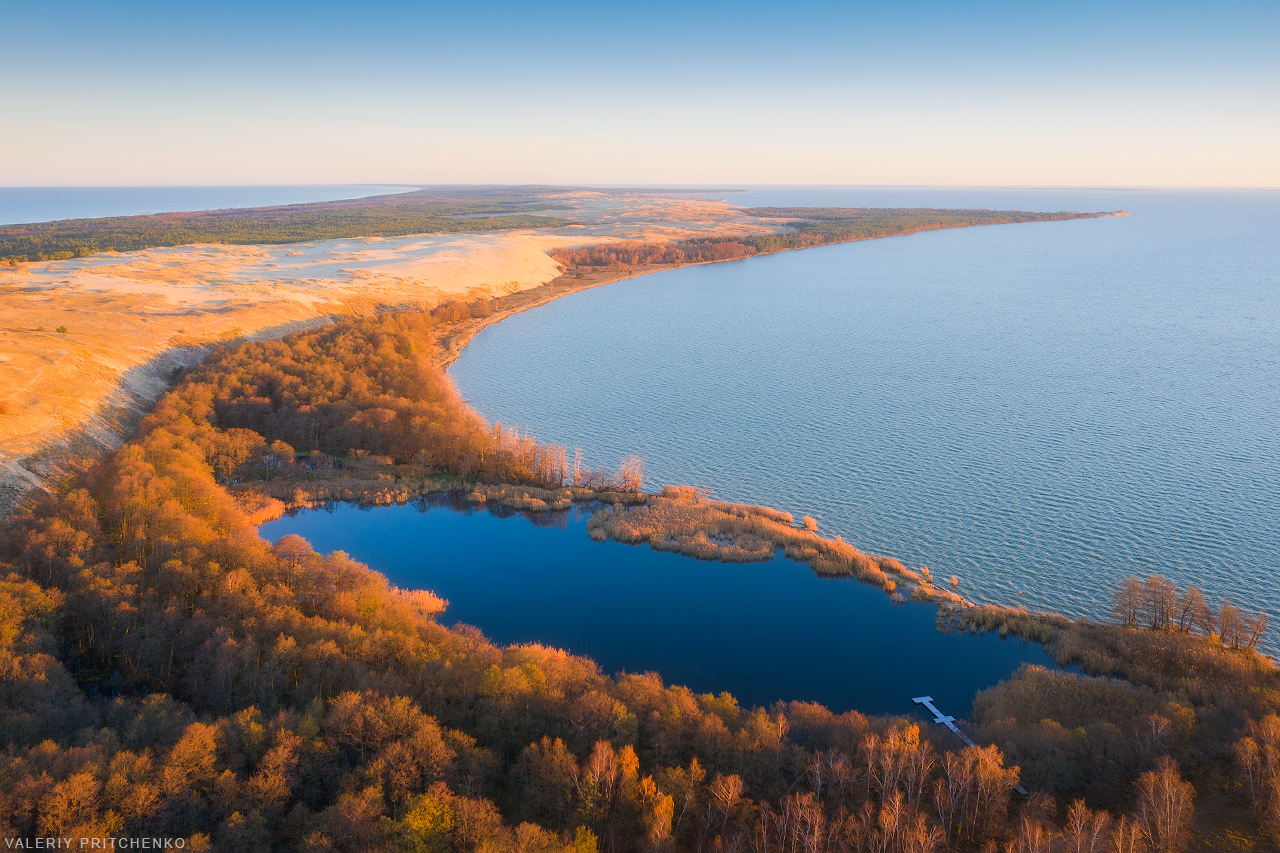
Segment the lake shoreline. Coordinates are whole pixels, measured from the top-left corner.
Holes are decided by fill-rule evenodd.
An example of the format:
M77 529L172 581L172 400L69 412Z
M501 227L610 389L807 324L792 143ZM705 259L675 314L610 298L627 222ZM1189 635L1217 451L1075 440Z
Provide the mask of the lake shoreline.
M472 625L499 645L541 644L594 660L605 673L658 673L666 683L684 685L696 694L730 692L743 707L772 707L778 701L816 701L838 713L855 709L864 714L910 714L912 697L928 693L955 711L969 708L973 694L1010 678L1023 663L1056 670L1052 655L1039 644L950 625L938 632L937 609L921 602L897 601L866 584L835 583L778 551L769 560L748 564L694 559L682 554L595 539L586 530L596 506L581 503L560 511L521 511L491 503L477 504L460 491L429 494L404 504L363 508L353 503L334 503L303 510L264 525L261 534L273 541L296 534L323 555L339 549L403 589L426 590L447 603L437 619L445 626ZM892 659L848 653L879 643L898 650ZM768 665L754 671L749 661L794 661L794 666ZM772 617L768 631L759 628Z
M931 601L942 607L959 608L980 607L951 590L935 584L928 570L912 570L890 557L862 553L838 537L828 538L794 520L791 514L767 507L711 500L690 487L668 486L658 493L620 491L569 486L553 489L506 483L467 483L455 478L435 476L416 466L373 465L357 471L310 472L296 477L244 483L231 489L252 522L258 526L292 512L343 503L366 507L402 505L435 495L452 494L475 508L498 507L529 513L566 511L574 506L595 505L588 533L596 541L610 540L629 545L648 544L654 551L668 551L706 561L729 563L766 563L779 551L823 577L849 577L880 589L897 600Z
M493 301L511 306L444 343L437 363L447 367L479 328L566 294L637 275L718 260L639 265L639 269L585 267L565 271L546 251L576 245L632 246L707 241L749 249L735 240L795 240L804 224L793 216L761 217L744 208L704 201L691 210L687 201L655 208L646 195L635 223L619 229L614 212L580 204L574 215L587 222L553 232L514 229L398 237L392 260L351 257L326 267L323 257L305 254L325 242L315 233L311 243L200 245L150 249L114 255L105 280L99 267L112 253L64 261L20 262L0 268L6 308L12 313L11 354L0 383L3 446L0 450L0 525L123 444L180 371L197 365L211 348L230 341L276 339L290 331L388 311L432 309L451 300L471 301L516 292ZM810 235L823 245L945 228L1100 217L1100 213L1039 214L976 210L967 222L950 210L938 210L930 223L891 209L878 218L875 228L897 228L893 234ZM176 261L182 269L157 284L152 266ZM760 246L750 256L808 246ZM372 202L357 200L328 203L343 209ZM382 197L382 206L404 199L402 194ZM383 238L363 239L371 246L386 248ZM101 311L114 320L94 323ZM231 213L246 216L264 208Z
M934 600L939 606L939 628L999 632L1002 636L1013 635L1050 646L1073 625L1106 631L1124 630L1095 617L1068 617L1050 608L1034 612L1025 607L992 602L981 603L963 598L949 590L933 586L927 569L923 570L928 583L920 584L921 574L893 560L904 572L892 573L896 580L918 584L906 590L917 600ZM443 330L438 339L437 364L446 368L454 362L476 333L508 317L548 303L569 294L653 272L665 272L682 265L666 265L656 268L590 271L580 280L578 271L569 270L549 284L518 294L522 302L497 312L493 316ZM674 551L705 559L724 559L716 555L704 556L697 549L683 550L673 546ZM1127 210L1089 215L1095 217L1126 217L1132 215ZM1253 648L1250 652L1274 668L1275 659ZM663 540L661 532L639 541L653 546L652 538ZM793 250L785 248L750 256L755 257ZM780 512L768 507L756 507L769 512ZM1187 641L1196 641L1194 635L1186 634ZM847 544L837 538L828 542ZM1205 641L1215 641L1215 637L1204 637ZM652 499L661 495L652 494L645 497ZM855 242L872 237L840 242ZM625 536L614 541L629 541ZM698 265L720 262L708 261Z
M531 498L528 493L549 491L502 483L471 487L467 498L482 505L487 502L525 511L567 507L573 503L596 502L616 506L654 506L656 502L672 502L671 490L692 507L702 500L703 517L692 523L685 519L677 542L669 519L646 531L610 529L606 523L592 528L592 535L630 544L648 544L656 550L669 550L697 558L725 562L756 562L768 559L761 541L774 543L774 550L781 549L823 576L850 576L881 589L898 600L932 601L942 608L992 608L1009 611L1010 617L1027 611L995 605L980 605L956 593L960 581L952 576L949 590L936 584L928 568L910 569L895 558L863 553L838 536L831 540L800 524L784 532L778 525L791 525L792 516L772 507L708 500L690 486L667 485L660 493L632 493L569 488ZM503 297L500 306L486 316L449 323L432 331L432 362L446 372L477 333L512 316L532 310L569 295L635 277L682 268L744 260L748 257L677 264L642 264L640 269L570 267L551 282ZM421 470L410 473L421 480L417 489L401 483L402 474L381 471L368 480L344 476L312 490L278 484L265 490L260 483L244 490L267 494L274 502L249 510L257 525L289 511L335 502L375 505L406 502L450 488ZM741 549L732 534L726 546L717 531L729 517L764 519L776 526L762 541L758 523L734 533L751 537L753 548ZM751 258L807 249L979 225L968 224L918 228L891 235L852 238L817 245L789 247L752 254ZM978 622L940 613L939 624L974 624ZM1127 211L1092 213L1078 212L1080 218L1131 216ZM1056 614L1040 613L1039 618L1056 619ZM1031 640L1045 632L1030 629ZM798 533L809 542L794 541Z
M504 306L486 317L453 324L436 336L437 350L434 363L447 370L474 336L484 329L516 314L523 313L569 295L631 278L693 266L702 266L748 260L788 252L815 249L855 242L911 236L932 231L982 227L994 227L1022 224L1046 224L1050 222L1089 218L1128 217L1132 214L1124 210L1106 212L1071 212L1077 214L1060 220L1044 220L1037 222L978 223L918 228L897 233L867 237L856 237L814 245L789 247L759 252L743 257L675 264L639 264L640 268L610 269L583 267L566 268L561 275L549 282L503 298Z

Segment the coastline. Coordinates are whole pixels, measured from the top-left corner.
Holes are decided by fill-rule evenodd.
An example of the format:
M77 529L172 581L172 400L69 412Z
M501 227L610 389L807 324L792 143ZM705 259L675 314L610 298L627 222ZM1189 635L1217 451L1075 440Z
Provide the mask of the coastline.
M123 444L180 371L198 364L211 348L226 342L276 339L293 329L389 311L432 309L451 301L491 300L496 313L441 337L436 364L447 368L473 334L491 323L569 293L645 273L823 245L976 225L1102 217L1111 213L1005 211L822 209L812 213L822 221L804 222L802 209L748 209L713 201L572 191L547 196L582 221L547 231L506 230L277 244L189 245L18 264L0 269L0 293L13 325L4 331L10 355L0 372L0 523ZM660 264L650 251L636 261L572 266L551 256L583 246L619 250L672 246L675 250Z
M702 499L692 487L669 484L659 493L602 492L571 487L554 490L500 483L462 486L419 470L396 471L403 466L390 466L355 477L345 476L302 483L291 481L246 484L235 492L246 499L251 492L268 497L267 503L245 507L257 526L288 512L340 501L368 505L402 504L431 493L464 487L471 503L499 505L522 511L559 510L576 503L650 507L680 501L699 508L700 519L681 518L679 535L673 536L670 521L644 531L613 529L594 520L608 509L593 514L592 538L608 538L627 544L644 544L702 559L730 562L755 562L769 559L777 549L823 576L848 576L886 591L897 600L931 601L940 606L939 628L970 623L944 610L995 607L1016 616L1027 611L975 603L951 589L936 584L928 569L912 570L891 556L864 554L839 536L828 538L793 522L792 516L772 507ZM705 261L687 264L655 264L636 269L568 269L548 283L502 297L502 305L487 316L449 323L432 330L432 362L446 372L477 333L514 315L540 307L565 296L628 279L683 267L726 262ZM734 531L751 537L749 548L719 544L714 529L728 518L750 519L749 529ZM756 257L820 246L806 246L759 253Z
M898 600L931 601L939 605L938 624L939 630L992 630L1046 643L1053 631L1070 623L1066 616L1049 612L1032 613L1022 607L972 601L957 592L959 583L951 583L951 590L936 584L928 569L912 570L892 556L866 554L840 537L828 538L797 525L791 531L806 534L818 551L776 536L774 544L821 575L851 577L884 590ZM487 316L447 324L433 331L433 362L446 373L477 333L512 316L546 305L565 296L647 274L750 258L735 258L682 264L656 264L624 269L567 268L550 282L502 298L503 305ZM276 488L268 492L280 505L267 510L262 522L287 512L335 501L374 505L406 502L429 492L450 489L423 476L418 490L401 483L401 474L384 472L363 488L348 478L341 486L293 495ZM680 542L672 541L668 524L639 535L635 530L610 530L601 523L591 528L593 538L608 538L628 544L643 544L701 559L737 562L769 559L756 541L756 554L744 559L742 548L711 545L705 519L701 530L685 521ZM644 501L628 500L616 492L604 497L589 490L565 489L529 498L530 488L496 483L492 497L469 498L480 505L489 502L525 512L567 508L571 503L601 502L607 505L650 505L671 490L688 490L682 497L695 503L699 500L694 487L668 484L658 493L640 493ZM755 515L778 522L784 515L789 526L793 516L771 507L704 500L710 507L732 507L730 514ZM884 237L862 237L839 242L858 242L975 225L917 229ZM784 248L748 256L756 257L815 248L822 245ZM873 562L863 569L844 569L854 559L850 553ZM1132 216L1124 210L1090 215L1098 217ZM955 610L972 610L982 613L976 618L966 618ZM840 569L827 559L832 552L838 552Z
M747 260L787 252L814 249L846 243L909 236L932 231L1028 223L975 223L914 228L891 234L854 237L815 245L791 246L754 253L746 256L675 264L636 264L624 269L593 269L589 266L566 267L560 276L544 284L503 297L504 307L483 318L453 324L446 334L437 335L436 365L446 370L460 355L462 350L478 332L511 316L546 304L567 295L634 277L686 267ZM1079 218L1104 218L1133 216L1127 210L1097 213L1077 212Z
M939 605L938 624L940 630L998 631L1003 636L1012 635L1047 644L1076 624L1106 630L1114 628L1105 618L1066 616L1051 606L1032 610L1016 601L1009 603L997 600L975 601L958 594L959 583L946 590L946 580L934 587L931 576L924 585L919 572L905 567L896 559L872 555L875 560L885 559L897 565L886 572L895 582L909 584L903 589L914 600L931 600ZM479 331L510 316L548 303L568 294L652 272L663 272L693 263L590 272L584 280L574 279L574 270L569 269L553 282L517 295L519 301L490 316L442 329L438 340L437 363L445 369L458 358L462 350ZM706 553L705 541L698 545L668 546L664 549L704 559L733 561L735 556ZM618 541L662 547L662 534L630 539L625 531L621 536L607 535ZM1268 665L1275 666L1278 659L1260 650L1251 650ZM1133 215L1123 210L1096 215L1104 217L1125 217ZM753 508L766 513L780 513L775 509L766 506ZM776 251L785 251L814 247L786 247ZM647 495L648 499L661 498L661 492ZM830 541L843 546L847 544L837 537ZM513 509L528 509L519 505L508 503Z
M702 499L692 487L670 484L658 493L631 494L568 488L530 498L527 487L500 484L471 490L471 499L528 511L559 508L574 503L660 507L676 499L698 506L701 517L691 521L686 511L674 536L670 517L644 532L598 523L592 529L593 538L609 538L630 544L646 543L659 550L670 550L697 558L733 562L767 560L776 549L809 566L820 576L851 576L884 590L898 600L933 601L942 608L995 608L1012 616L1028 611L997 605L980 605L959 595L954 578L950 589L935 584L928 569L912 570L893 557L865 554L838 536L831 539L793 523L790 515L774 508ZM911 228L891 234L848 237L821 244L786 246L756 252L747 256L675 263L641 263L616 267L562 266L561 274L547 282L498 297L499 304L486 316L445 323L432 330L432 362L445 373L478 332L509 317L547 304L565 296L642 275L805 249L988 224L1016 224L1001 222L934 225ZM445 488L424 474L417 492L399 484L403 475L380 473L362 488L349 478L337 490L320 489L321 493L295 497L257 486L254 491L272 494L275 504L249 509L256 525L291 509L337 500L361 503L402 503L416 496ZM423 310L423 304L382 304L348 299L341 312L315 317L305 328L399 310ZM708 532L725 525L726 516L753 519L750 529L734 531L750 543L745 549L738 546L731 534L727 548ZM81 473L94 463L94 453L83 448L52 471ZM1075 212L1063 218L1095 218L1131 215L1126 211L1093 213ZM132 427L145 413L145 401L135 401ZM939 612L939 626L967 621ZM6 510L15 510L25 494L7 502ZM388 490L385 480L393 476L398 487ZM772 523L774 530L760 531L759 522ZM101 442L104 450L113 450L110 440ZM29 494L41 485L31 480ZM1044 618L1059 618L1055 614L1041 613Z

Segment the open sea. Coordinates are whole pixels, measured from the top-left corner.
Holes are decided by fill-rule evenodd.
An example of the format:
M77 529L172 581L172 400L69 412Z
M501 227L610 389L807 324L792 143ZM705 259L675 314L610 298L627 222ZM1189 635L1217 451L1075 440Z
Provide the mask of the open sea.
M58 220L281 205L307 203L364 197L413 190L417 187L377 185L305 185L301 186L194 186L118 187L0 187L0 225L23 224Z
M909 188L763 188L724 196L732 204L1017 208L1031 210L1129 210L1132 217L966 228L824 247L641 276L567 297L505 321L478 334L451 370L462 392L488 419L526 428L541 440L582 448L588 463L614 465L629 452L645 458L647 484L688 483L710 486L715 496L814 515L827 534L960 580L960 591L977 600L1100 617L1118 578L1159 573L1204 588L1211 598L1280 615L1280 192ZM1266 648L1280 649L1275 628Z

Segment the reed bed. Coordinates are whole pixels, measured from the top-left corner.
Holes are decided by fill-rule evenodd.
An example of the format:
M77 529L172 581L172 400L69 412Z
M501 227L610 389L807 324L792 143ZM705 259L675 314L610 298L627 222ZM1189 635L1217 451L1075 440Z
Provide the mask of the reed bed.
M640 493L596 490L580 486L566 486L554 489L506 484L477 484L467 495L467 501L478 504L489 503L526 511L566 510L576 503L591 503L596 502L614 505L633 505L645 503L646 496Z
M598 541L610 539L628 544L647 544L656 550L673 552L699 559L726 562L762 562L771 559L780 550L791 559L808 564L820 576L853 577L892 593L900 583L912 584L906 591L913 599L955 604L963 601L957 594L933 586L932 581L891 558L865 554L839 538L829 539L816 534L816 524L796 526L791 514L765 507L711 500L698 489L685 486L665 488L660 494L650 496L643 506L605 508L595 513L587 525L590 536Z

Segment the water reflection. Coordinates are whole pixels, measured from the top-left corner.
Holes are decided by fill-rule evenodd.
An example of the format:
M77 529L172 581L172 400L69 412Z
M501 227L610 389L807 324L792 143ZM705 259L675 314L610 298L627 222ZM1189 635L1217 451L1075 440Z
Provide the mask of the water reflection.
M607 673L657 671L670 683L685 684L696 692L730 691L746 706L790 699L818 701L839 712L853 708L869 713L912 713L911 697L928 693L952 713L967 714L974 693L1005 678L1024 662L1051 665L1041 647L994 636L948 635L935 630L936 607L926 604L893 605L883 592L852 580L819 578L806 567L780 556L764 564L711 563L612 542L592 542L586 533L587 508L526 514L508 509L476 509L459 495L440 495L411 505L367 508L340 503L265 524L261 533L271 541L292 532L305 537L322 553L341 549L387 575L398 586L430 589L450 601L443 621L474 624L499 643L540 642L594 658Z

